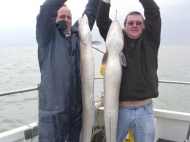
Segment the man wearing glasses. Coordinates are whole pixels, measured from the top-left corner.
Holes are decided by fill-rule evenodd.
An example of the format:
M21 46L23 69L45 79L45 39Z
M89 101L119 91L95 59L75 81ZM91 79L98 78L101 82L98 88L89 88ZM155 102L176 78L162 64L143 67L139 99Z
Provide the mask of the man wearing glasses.
M159 8L156 3L152 0L139 0L144 9L145 20L140 12L134 11L129 13L126 17L124 24L123 34L124 36L124 45L123 52L126 58L127 62L127 67L122 67L122 77L120 89L119 104L118 124L117 133L117 142L122 142L126 136L129 130L132 130L133 136L135 142L153 142L155 137L155 129L152 98L158 97L158 79L157 75L158 61L158 51L160 44L161 24L161 20ZM109 18L110 2L112 0L102 0L100 3L98 12L97 17L97 24L100 33L105 41L110 26L113 21Z

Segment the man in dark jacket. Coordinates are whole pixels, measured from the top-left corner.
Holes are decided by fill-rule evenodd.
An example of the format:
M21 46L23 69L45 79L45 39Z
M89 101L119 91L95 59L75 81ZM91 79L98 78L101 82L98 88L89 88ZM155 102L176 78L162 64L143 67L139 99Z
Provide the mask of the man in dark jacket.
M65 140L72 142L78 142L81 129L82 117L81 81L80 70L80 55L79 51L80 46L78 30L78 21L72 27L72 15L70 9L64 4L66 0L46 0L42 6L41 6L39 15L37 17L36 35L38 46L38 57L41 74L41 81L39 94L39 142L65 142ZM97 11L99 3L99 0L89 0L84 11L83 15L85 14L88 16L90 29L92 30L94 24Z
M123 32L124 38L124 45L123 52L126 57L127 63L127 67L122 67L122 79L120 88L119 105L119 109L117 137L117 142L122 142L126 136L129 130L132 130L135 142L153 142L155 137L155 128L154 119L152 98L158 97L158 80L157 73L158 63L157 61L159 45L160 45L161 24L161 20L159 8L153 0L138 0L142 5L144 9L145 19L143 17L140 12L134 11L129 13L126 18L124 22L124 28ZM105 41L110 26L112 21L109 17L110 3L111 0L101 0L100 5L97 16L97 25L99 29L100 33Z

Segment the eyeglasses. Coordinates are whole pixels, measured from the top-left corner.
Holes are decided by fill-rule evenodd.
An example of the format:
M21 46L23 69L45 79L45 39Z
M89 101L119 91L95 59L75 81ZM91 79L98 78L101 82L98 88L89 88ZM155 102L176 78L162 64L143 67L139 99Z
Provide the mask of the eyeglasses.
M127 24L130 26L134 26L132 25L136 24L136 26L141 26L142 24L142 22L140 21L129 21Z

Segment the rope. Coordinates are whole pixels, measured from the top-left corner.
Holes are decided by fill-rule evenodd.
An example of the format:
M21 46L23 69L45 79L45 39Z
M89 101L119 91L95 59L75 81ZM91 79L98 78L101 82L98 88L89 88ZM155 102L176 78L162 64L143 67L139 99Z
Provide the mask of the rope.
M115 22L117 19L117 0L116 1L116 11L115 18Z

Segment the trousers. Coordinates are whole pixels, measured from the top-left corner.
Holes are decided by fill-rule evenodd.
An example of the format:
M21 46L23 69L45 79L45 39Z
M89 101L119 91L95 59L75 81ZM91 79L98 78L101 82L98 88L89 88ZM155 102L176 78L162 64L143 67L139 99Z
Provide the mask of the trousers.
M132 107L128 107L120 106L119 109L118 119L117 136L117 142L123 142L129 130L131 130L133 135L134 141L137 142L154 142L155 134L155 129L154 114L153 107L153 103L152 101L142 106Z
M127 135L130 129L132 131L133 137L135 142L154 142L155 136L155 127L153 106L153 102L152 101L142 106L133 107L119 106L118 118L117 131L117 142L123 142ZM103 142L106 142L106 138L105 136Z

